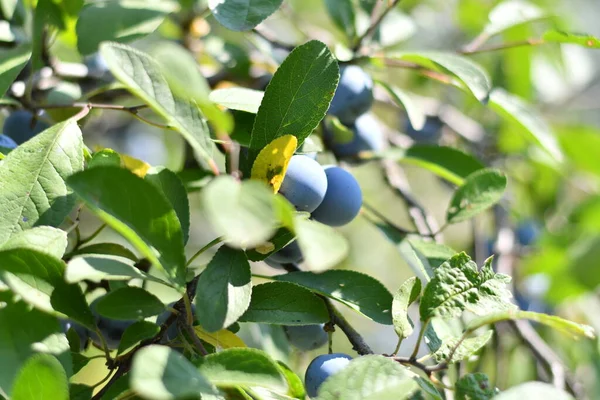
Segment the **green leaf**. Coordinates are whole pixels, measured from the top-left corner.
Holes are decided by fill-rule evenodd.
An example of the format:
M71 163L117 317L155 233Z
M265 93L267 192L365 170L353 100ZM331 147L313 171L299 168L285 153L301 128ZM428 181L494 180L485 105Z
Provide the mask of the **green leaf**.
M124 332L119 344L117 355L125 354L128 350L142 341L153 337L159 333L160 327L152 322L144 321L138 321L128 327Z
M240 1L232 0L209 0L208 5L212 13L219 23L231 30L238 31L246 31L252 29L276 11L282 5L282 0L244 0Z
M356 30L356 13L354 7L354 2L350 0L324 0L325 6L330 18L339 29L344 32L349 43L352 44L352 42L355 38L357 33Z
M511 400L534 399L557 400L575 400L572 396L566 392L553 386L553 385L541 382L527 382L511 388L493 397L494 400Z
M202 201L206 212L206 216L217 234L224 237L230 245L242 248L252 248L268 240L274 233L277 228L278 222L276 218L275 200L272 191L263 183L251 180L240 182L229 176L220 176L212 181L202 192Z
M272 282L259 285L253 287L250 305L246 312L241 316L240 321L247 322L258 322L282 325L303 325L323 323L329 321L329 315L326 307L323 301L309 290L295 284L286 282Z
M296 232L297 239L303 255L305 265L312 271L318 272L326 270L335 266L344 260L349 251L349 246L345 238L337 231L333 228L318 222L308 219L304 216L298 215L295 219L294 227Z
M525 1L508 0L500 3L490 12L488 24L484 27L484 33L489 37L493 36L515 26L549 17L543 9L529 2Z
M413 331L413 324L408 314L408 308L417 298L421 292L421 282L417 277L412 277L404 282L394 296L392 304L392 316L394 328L396 333L400 339L404 339L411 335Z
M447 361L449 363L453 363L468 359L470 357L486 345L493 335L493 331L490 330L485 333L476 337L463 340L453 354L451 360L449 360L450 355L458 343L460 339L455 337L449 340L445 340L440 347L433 355L437 362Z
M600 48L600 39L592 35L586 34L569 33L560 31L553 30L546 32L543 36L543 41L548 42L574 44L589 48Z
M280 361L277 361L278 367L281 373L285 378L288 386L288 390L287 394L291 397L297 399L305 399L306 395L305 389L302 381L298 375L290 368L284 363Z
M411 124L415 130L419 131L424 127L426 120L426 115L418 103L418 100L414 98L413 94L398 88L380 80L375 80L376 83L386 90L393 101L399 106L403 107L407 114Z
M294 240L295 236L293 232L286 228L280 228L275 234L274 236L269 239L268 243L273 245L273 249L267 252L260 248L260 247L246 251L247 258L251 261L261 261L265 259L285 246Z
M235 348L224 350L218 353L208 355L202 358L198 370L202 375L207 377L209 381L219 387L256 386L270 388L276 390L287 390L287 384L279 369L277 363L273 360L264 352L256 349L246 348Z
M128 286L109 292L99 299L96 305L96 309L99 314L111 319L124 320L141 319L159 314L165 309L164 305L156 296L141 288Z
M10 87L29 60L31 56L31 46L28 44L23 44L13 49L3 50L0 54L0 97L3 96Z
M200 325L209 332L214 332L230 326L246 311L250 303L252 290L250 265L243 251L230 248L222 245L199 278L195 296L196 314Z
M491 384L487 375L483 373L473 373L462 376L456 383L456 400L489 400L500 392Z
M55 3L53 0L38 0L33 13L32 44L32 67L35 72L44 66L43 53L45 44L44 42L47 35L43 32L55 27L61 29L65 29L64 22L64 15L60 5Z
M492 88L491 80L487 72L478 64L465 57L460 56L452 53L432 52L419 52L417 53L402 53L391 57L397 59L414 63L437 72L449 73L457 77L468 90L481 102L485 104L489 100L490 92Z
M418 257L422 258L428 265L433 270L449 259L457 253L455 250L447 246L436 242L426 241L419 237L409 237L408 241L416 253Z
M351 361L347 367L327 379L319 389L317 400L366 400L370 399L393 400L408 399L419 387L414 378L414 374L407 368L389 358L377 355L366 355Z
M513 309L514 305L510 302L511 292L505 288L505 284L510 281L510 277L494 272L492 265L492 258L488 259L480 271L466 253L462 252L454 256L435 270L435 276L426 286L420 304L421 321L426 321L435 316L439 316L443 318L459 317L465 309L477 315L484 315L496 311L504 311Z
M463 185L456 190L450 202L446 217L449 224L464 221L478 214L492 206L502 199L507 184L507 179L505 174L499 170L491 169L482 169L468 176Z
M393 148L386 151L382 154L386 158L390 158L406 164L416 165L430 171L456 185L460 185L464 184L466 178L473 173L484 168L483 164L472 156L461 151L450 147L427 145L415 145L405 150L398 148Z
M268 86L257 114L252 132L248 161L248 171L261 149L278 137L290 134L296 136L299 148L304 141L314 130L325 115L335 91L339 77L339 69L335 59L327 47L319 41L311 41L303 45L295 48L284 61L274 75Z
M563 162L563 155L556 139L549 126L539 114L536 110L520 98L507 92L499 88L495 88L490 95L490 107L496 111L499 115L516 124L524 135L532 141L536 143L558 162Z
M130 260L122 259L106 255L99 255L95 256L81 256L75 257L68 262L65 274L65 278L67 282L74 283L84 280L88 280L94 282L99 282L103 280L130 280L136 278L146 280L150 280L158 283L167 284L162 280L151 275L146 274L134 266Z
M233 110L243 111L249 113L256 114L258 111L264 95L264 92L256 90L240 87L233 87L231 88L227 88L214 90L210 93L209 98L213 102Z
M121 158L118 153L111 149L103 149L93 154L91 160L87 164L87 168L90 168L106 166L121 167Z
M88 385L73 383L75 384L70 384L69 391L69 398L72 400L89 400L93 397L94 388Z
M556 316L540 313L512 309L493 313L488 312L488 315L484 315L478 318L471 320L467 326L467 330L473 331L480 327L502 321L507 320L527 319L547 326L575 339L581 337L586 337L592 339L596 337L595 331L592 327L566 320Z
M392 321L391 310L393 298L387 289L377 280L368 275L359 272L348 270L330 270L322 273L302 272L294 272L277 276L276 280L291 282L309 289L338 301L356 311L379 323L391 325Z
M194 398L199 395L217 395L218 391L214 387L184 356L166 346L152 345L143 348L135 353L130 374L130 380L132 389L143 398L151 400L167 400L183 398Z
M175 212L169 203L155 187L127 170L113 167L98 167L81 172L70 177L68 183L84 201L88 207L111 227L122 235L155 265L166 271L172 282L180 286L185 285L185 261L183 239L180 223Z
M12 18L17 6L18 0L0 0L0 8L2 12L4 18L9 22Z
M600 136L595 128L577 127L569 126L557 132L559 141L564 153L568 156L569 160L575 167L595 174L600 176L600 159L592 152L587 151L592 148L600 148Z
M69 400L69 386L66 373L58 360L53 356L46 354L36 354L29 358L20 370L14 382L11 399L16 400L52 399L61 400Z
M38 226L27 230L19 232L13 236L1 245L0 249L5 250L20 248L30 249L45 253L57 258L61 258L63 256L68 244L67 233L59 229L47 226Z
M211 156L214 148L206 122L197 105L193 102L187 99L179 97L173 94L166 80L162 74L160 65L147 54L126 45L108 42L103 42L100 47L100 51L114 77L125 85L129 91L143 101L167 122L168 126L180 133L188 142L199 156L210 166L216 168Z
M0 355L3 365L10 366L10 368L0 368L0 391L3 391L10 396L14 378L22 366L30 356L34 354L34 344L41 342L48 337L56 332L60 332L60 327L57 319L27 306L24 302L10 304L0 309Z
M135 254L128 249L121 245L114 243L97 243L82 247L72 253L73 256L78 255L89 255L89 254L114 256L124 258L135 262L139 260L138 259Z
M70 175L83 169L83 146L81 132L74 120L69 120L51 127L10 152L0 165L0 243L4 242L17 233L35 226L43 225L58 226L71 211L75 203L75 197L65 184L65 179Z
M184 246L189 239L190 217L190 212L189 201L185 187L177 175L173 172L163 167L152 167L147 173L144 178L158 188L159 190L172 206L176 213L181 225L183 234Z
M132 41L152 33L163 21L168 14L177 10L178 6L176 2L167 1L151 2L144 0L109 0L88 3L80 12L76 27L78 51L83 55L87 55L96 52L101 42L106 41L113 41L123 43Z

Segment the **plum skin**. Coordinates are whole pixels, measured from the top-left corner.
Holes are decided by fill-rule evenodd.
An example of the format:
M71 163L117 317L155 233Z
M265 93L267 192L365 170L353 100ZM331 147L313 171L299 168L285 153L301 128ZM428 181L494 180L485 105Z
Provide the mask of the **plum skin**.
M428 143L432 144L437 142L441 138L443 123L438 117L432 116L427 116L424 126L421 130L417 130L412 126L411 122L407 119L405 127L405 133L411 138L415 141L421 143Z
M0 147L3 148L11 150L15 149L18 146L16 142L10 137L6 135L0 134Z
M33 128L30 127L34 116L30 111L24 110L18 110L13 112L4 120L3 133L15 141L19 145L29 140L38 134L50 127L47 123L41 120L37 120Z
M351 125L359 116L365 113L372 107L374 99L373 96L373 81L369 75L361 68L355 65L347 65L340 68L340 79L329 109L328 114L338 117L341 122L347 125Z
M326 379L346 368L352 359L352 357L346 354L340 353L334 353L317 356L309 365L305 374L305 385L308 396L312 398L317 397L318 389Z
M303 256L300 248L296 240L294 240L283 247L279 250L267 257L266 261L269 261L280 264L293 263L298 263L303 260Z
M539 227L537 223L533 221L524 221L519 224L516 230L516 234L518 242L523 246L529 246L533 244L537 239L539 235Z
M303 155L294 155L289 162L285 176L281 186L279 192L282 195L300 211L312 212L321 204L327 190L327 178L322 166L316 161L310 157Z
M362 205L362 192L358 183L352 174L342 168L335 166L329 166L324 168L328 183L327 191L322 202L312 214L312 218L320 222L330 226L342 226L352 221L358 214Z
M351 141L347 143L336 143L332 135L328 133L326 137L331 149L337 157L350 157L358 155L358 153L365 151L380 152L385 148L385 137L378 122L371 113L365 113L357 118L355 122L349 127L353 132L353 137Z
M293 346L303 351L309 351L314 350L328 343L329 337L328 333L323 329L325 324L311 324L313 325L291 326L284 326L284 330L289 341Z

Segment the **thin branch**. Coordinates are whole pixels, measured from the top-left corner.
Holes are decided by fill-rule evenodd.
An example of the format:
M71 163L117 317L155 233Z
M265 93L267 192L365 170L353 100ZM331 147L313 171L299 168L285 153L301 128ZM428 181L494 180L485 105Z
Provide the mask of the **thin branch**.
M352 326L340 312L332 305L330 299L324 298L325 303L330 313L333 317L333 321L344 333L352 345L354 350L361 355L374 354L373 350L369 346L364 339Z
M292 51L295 47L294 45L284 43L280 41L269 33L266 33L256 28L251 31L255 34L271 44L274 48L275 47L288 51Z
M459 54L466 55L472 55L481 53L498 51L503 50L511 49L526 46L537 46L542 45L547 43L543 39L531 38L528 39L517 41L502 43L479 48L479 47L472 48L468 45L463 49L458 51Z
M192 328L183 318L178 318L178 326L181 330L185 332L191 341L195 348L200 354L204 356L208 354L208 352Z
M356 39L355 43L352 49L354 52L358 52L363 46L366 41L370 40L375 31L385 17L401 0L392 0L386 8L377 17L373 18L373 14L372 16L370 25L364 33Z
M200 249L187 261L186 266L186 267L190 266L193 261L207 250L215 245L219 244L223 241L223 237L217 237L217 238L213 240L206 245Z

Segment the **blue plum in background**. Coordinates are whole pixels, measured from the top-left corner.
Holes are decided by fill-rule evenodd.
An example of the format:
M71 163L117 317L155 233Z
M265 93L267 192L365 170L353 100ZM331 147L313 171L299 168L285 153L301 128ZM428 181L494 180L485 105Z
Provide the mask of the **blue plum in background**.
M17 147L18 146L16 142L11 138L8 136L1 134L0 135L0 151L2 151L2 149L6 149L11 150Z
M84 62L88 69L88 75L94 78L102 78L107 76L109 71L108 66L105 60L101 55L101 54L97 52L90 56L85 59Z
M284 330L290 343L295 347L301 350L306 351L314 350L328 343L329 335L324 329L324 324L314 324L316 325L294 326L284 326Z
M296 240L294 240L276 252L272 254L265 260L270 266L272 261L277 264L298 263L302 261L303 257L301 250ZM275 266L277 268L279 267Z
M5 119L3 129L3 134L8 136L14 140L19 145L29 140L41 132L50 127L46 122L39 120L33 122L33 128L32 126L32 122L34 115L30 111L24 110L18 110L13 112Z
M353 125L348 127L352 129L353 137L351 141L346 143L337 143L332 135L328 133L326 137L334 154L339 157L350 157L355 156L359 153L364 151L381 152L385 147L385 137L378 122L371 113L365 113L357 118Z
M62 330L65 334L72 328L76 333L79 339L79 347L84 348L87 341L89 337L89 333L88 329L71 320L64 320L60 319L60 325Z
M538 223L534 221L530 220L526 220L521 222L517 227L516 232L517 239L519 243L523 246L527 246L532 245L536 241L539 236L540 231L540 227Z
M137 321L133 320L118 320L110 319L99 314L96 310L96 306L98 299L96 299L89 305L95 318L96 324L106 341L108 348L112 350L117 349L124 332L131 325ZM92 340L97 346L101 347L102 345L101 341L96 332L90 331L89 335Z
M340 78L338 86L329 108L328 113L337 117L343 123L350 126L360 115L366 113L371 107L373 103L373 82L370 76L361 68L355 65L347 65L340 68Z
M305 383L307 394L312 398L316 397L320 386L321 386L326 379L346 368L352 359L350 356L342 353L335 353L317 356L308 366L305 376Z
M295 206L297 210L302 211L311 212L315 210L324 199L327 188L327 178L323 168L316 160L304 155L294 155L290 160L285 177L280 188L279 193L281 194Z
M329 166L325 168L325 173L327 177L327 191L323 200L319 206L312 214L312 218L327 225L334 226L342 226L352 221L358 214L362 205L362 193L359 184L351 173L337 166Z
M167 330L167 333L165 337L163 337L163 343L174 340L178 335L177 323L173 322ZM168 319L171 314L171 311L167 310L157 316L156 324L161 325ZM196 306L193 304L191 304L194 321L196 320ZM168 305L168 308L173 308L176 302L173 302Z
M409 119L406 118L405 133L416 142L421 143L428 143L430 144L437 143L441 137L442 133L443 122L439 118L435 116L427 116L424 126L421 130L416 130L412 125Z

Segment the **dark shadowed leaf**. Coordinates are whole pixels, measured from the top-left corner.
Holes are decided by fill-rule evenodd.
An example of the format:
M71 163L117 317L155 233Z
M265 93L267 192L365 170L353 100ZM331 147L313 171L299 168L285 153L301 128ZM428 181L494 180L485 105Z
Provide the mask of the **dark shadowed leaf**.
M155 296L142 288L134 287L123 287L108 293L100 298L96 305L96 309L99 314L111 319L124 320L141 319L161 313L165 308L162 302Z

